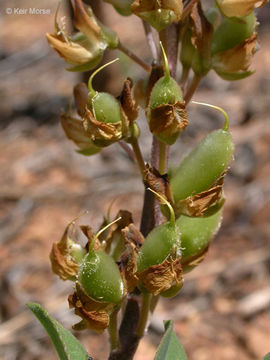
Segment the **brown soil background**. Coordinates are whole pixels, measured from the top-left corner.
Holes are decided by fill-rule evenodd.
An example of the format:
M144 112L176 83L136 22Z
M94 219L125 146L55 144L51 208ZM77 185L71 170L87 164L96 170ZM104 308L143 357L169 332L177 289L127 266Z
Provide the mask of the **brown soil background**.
M52 31L56 1L26 0L2 0L0 4L0 114L1 118L0 149L0 273L0 360L32 360L57 359L56 354L43 329L24 306L27 301L39 302L68 329L78 320L68 308L66 297L72 290L72 283L60 281L51 271L48 257L52 243L60 238L67 223L86 209L89 213L80 219L80 223L89 223L97 229L111 201L116 198L112 211L115 215L120 208L131 210L138 224L142 203L143 189L137 170L120 147L114 145L107 148L99 155L88 158L76 154L72 143L67 140L59 124L60 108L66 108L71 98L72 87L78 80L78 75L65 71L65 64L48 46L44 37L45 32ZM154 315L147 335L140 345L135 360L152 360L163 331L162 319L173 319L176 331L186 350L190 360L216 359L221 360L260 360L270 349L270 196L270 168L269 157L270 127L269 123L270 103L270 8L269 3L260 13L260 50L255 56L252 67L257 70L253 77L234 83L222 81L212 71L202 83L193 99L222 106L230 114L232 134L236 145L235 159L226 180L225 188L227 197L222 228L216 237L204 262L195 270L186 276L183 290L173 299L161 300ZM189 127L172 149L172 164L176 164L206 133L222 125L222 118L217 112L191 104L188 108L190 123ZM148 62L150 58L140 21L136 17L121 18L105 3L104 8L104 21L120 35L121 41ZM123 68L115 66L108 79L99 74L99 87L106 85L116 96L120 92L123 80L127 74L135 79L144 76L140 68L121 56ZM92 332L75 333L95 360L106 359L108 348L106 334L98 336ZM34 7L51 9L51 15L5 15L6 7ZM150 150L150 141L143 113L139 121L142 131L140 142L147 160ZM110 53L107 58L115 57L116 53Z

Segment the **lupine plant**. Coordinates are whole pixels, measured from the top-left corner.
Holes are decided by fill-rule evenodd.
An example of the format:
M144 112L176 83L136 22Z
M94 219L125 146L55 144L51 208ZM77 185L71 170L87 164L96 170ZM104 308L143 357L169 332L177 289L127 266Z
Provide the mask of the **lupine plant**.
M66 136L76 144L78 153L87 156L93 156L112 144L117 143L125 150L138 166L138 180L143 182L145 189L140 225L134 224L132 214L126 210L120 209L115 219L105 216L103 222L95 232L89 224L76 227L84 235L85 243L81 244L71 230L76 224L76 218L68 224L60 241L53 244L50 257L53 272L63 280L74 282L74 292L68 296L68 303L80 320L72 329L79 330L90 329L99 333L108 330L111 349L108 360L129 360L134 358L139 342L146 332L149 319L161 297L172 297L179 293L183 287L185 274L198 266L205 256L212 240L221 225L225 197L223 188L225 175L233 158L234 147L230 133L228 116L222 108L206 103L197 103L197 106L207 106L222 113L225 119L223 127L209 133L173 171L168 172L170 149L189 125L187 107L201 80L212 70L224 80L233 81L242 79L252 75L254 71L249 69L254 54L258 49L255 7L263 6L267 1L249 0L218 0L214 1L190 0L107 0L120 15L128 17L133 14L141 18L152 57L152 62L147 63L122 44L117 34L99 21L90 7L79 0L72 0L74 34L67 33L56 12L54 33L47 34L48 42L67 63L69 71L85 72L94 69L87 84L82 82L74 87L74 107L61 114L61 123ZM95 91L92 79L107 66L112 66L117 59L100 66L105 49L117 49L123 52L145 71L144 83L136 84L130 77L124 81L121 94L116 98L111 93ZM38 304L27 304L46 329L61 359L84 360L92 358L70 332L65 329ZM156 353L155 360L188 359L173 329L173 321L164 321L165 333ZM152 148L151 161L147 164L140 147L140 130L137 120L140 106L144 112L149 131L148 138Z

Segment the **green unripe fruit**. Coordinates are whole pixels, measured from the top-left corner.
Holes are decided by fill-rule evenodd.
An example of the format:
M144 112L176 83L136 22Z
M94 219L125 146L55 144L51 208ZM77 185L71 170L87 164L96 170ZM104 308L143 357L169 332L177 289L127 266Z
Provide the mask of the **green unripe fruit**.
M79 281L83 289L87 295L96 301L115 304L119 303L122 299L124 295L124 285L121 277L120 272L116 264L112 258L107 254L101 251L95 251L91 250L85 257L79 269L78 276Z
M175 217L174 212L170 204L160 195L153 190L149 189L151 191L164 201L165 201L169 209L170 215L170 219L169 221L158 226L151 231L146 238L138 254L137 263L137 269L139 273L151 266L161 264L170 254L175 253L177 257L181 257L180 245L181 247L180 236L180 232L178 228L175 223Z
M214 131L207 135L195 149L184 159L173 173L170 183L175 202L209 189L219 178L227 168L232 158L234 147L230 133L227 130L228 125L225 125L225 129L221 129Z
M176 140L180 132L180 130L177 125L180 120L174 114L175 118L173 122L172 119L169 120L170 124L166 124L167 119L164 117L163 125L161 126L160 122L161 122L160 118L163 117L160 113L162 105L174 105L178 102L183 103L183 98L181 89L175 80L171 77L168 65L168 61L162 43L161 47L163 55L164 69L165 75L160 78L155 84L151 92L149 102L147 114L150 129L159 140L171 146ZM166 115L166 110L164 109Z
M182 255L181 262L185 263L185 260L190 257L194 256L203 252L203 250L207 248L212 238L218 230L220 226L222 218L222 209L212 215L207 217L190 217L182 215L177 219L176 223L179 228L181 232L181 241Z
M116 59L104 65L98 69L90 76L88 84L89 94L89 105L95 117L98 121L112 124L121 123L122 119L120 103L115 97L108 93L100 92L95 91L92 86L92 81L95 75L105 67L113 63L119 59Z
M175 80L169 76L169 77L165 75L159 79L154 86L152 90L149 102L149 105L150 109L155 108L161 105L166 104L173 104L178 101L183 101L182 91L181 90L179 86Z
M151 266L161 264L168 256L172 251L175 246L179 252L180 246L180 233L179 229L174 226L173 227L171 223L167 222L155 228L149 233L144 242L138 254L137 265L137 269L139 273Z
M92 99L92 108L94 112L95 116L99 121L109 123L117 123L122 120L121 119L121 114L120 105L116 98L112 96L112 95L108 93L100 92L95 95Z
M232 20L228 18L225 18L214 34L212 43L211 47L211 51L212 55L216 54L216 53L230 49L237 45L241 43L252 35L254 31L256 23L256 18L253 12L251 14L245 17L237 19Z

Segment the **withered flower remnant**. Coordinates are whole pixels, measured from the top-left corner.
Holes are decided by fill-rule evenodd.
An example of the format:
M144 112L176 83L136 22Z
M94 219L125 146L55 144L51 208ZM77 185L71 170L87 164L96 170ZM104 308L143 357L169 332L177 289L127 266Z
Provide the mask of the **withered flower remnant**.
M46 34L48 42L69 65L73 67L66 69L72 71L87 71L95 67L101 60L104 52L107 47L111 48L115 48L118 43L117 35L111 30L102 25L95 17L90 7L86 11L81 0L73 0L72 4L74 12L74 25L80 31L72 36L68 36L63 28L60 27L57 22L57 17L58 9L55 18L55 34Z
M70 227L74 224L74 220L68 224L61 239L58 243L53 243L52 249L50 253L50 258L53 272L59 276L63 280L75 280L78 272L79 266L83 258L87 251L79 244L73 241L69 236Z
M182 0L135 0L131 6L132 12L144 20L150 23L156 30L160 31L164 29L172 23L180 21L182 16L183 9L183 5Z
M248 15L256 8L264 6L268 1L269 0L216 0L216 2L222 13L227 17L243 17Z

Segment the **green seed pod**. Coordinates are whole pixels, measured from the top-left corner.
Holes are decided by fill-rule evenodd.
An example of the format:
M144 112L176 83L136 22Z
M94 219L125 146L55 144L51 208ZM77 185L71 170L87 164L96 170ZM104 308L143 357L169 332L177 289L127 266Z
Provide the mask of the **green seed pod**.
M176 257L181 257L181 253L180 248L181 244L180 239L180 232L178 227L176 226L174 212L170 204L166 202L170 212L170 220L158 226L151 231L146 238L141 248L138 253L137 264L137 270L139 273L143 271L152 266L160 264L172 253L176 253ZM153 192L161 198L160 195L151 190Z
M190 261L194 261L198 257L202 256L207 249L213 236L216 234L220 226L222 218L222 209L212 215L207 217L195 217L181 216L177 219L176 223L181 231L181 241L182 255L181 262L184 269L188 266Z
M256 18L253 12L251 14L245 17L236 19L232 19L224 18L223 22L220 25L214 33L211 48L211 54L213 55L220 52L230 49L237 45L241 43L246 39L250 37L253 33L256 25Z
M93 247L95 241L103 231L107 229L111 224L119 220L121 218L115 219L115 221L108 225L96 234L91 244L88 254L84 258L79 268L78 275L78 279L83 289L88 296L94 300L100 302L118 304L123 298L125 293L123 281L119 270L114 260L106 253L100 250L94 251Z
M107 254L101 251L90 251L85 257L79 269L78 278L81 285L86 294L96 301L112 303L116 304L120 302L124 295L124 287L120 272L116 264L112 258Z
M188 197L209 189L220 177L227 168L232 158L234 147L231 135L228 131L228 118L226 113L221 109L215 106L209 105L222 111L226 119L223 129L216 130L207 135L195 149L184 159L173 173L170 183L175 203ZM203 105L207 105L209 104L198 103Z
M155 84L151 92L147 113L147 116L151 132L161 141L167 144L172 145L176 140L181 130L184 130L187 124L187 117L183 100L182 91L177 83L170 75L167 57L162 44L160 43L163 55L164 69L165 75L160 78Z
M113 63L119 59L116 59L108 63L98 69L90 76L88 84L89 93L89 97L91 108L96 119L102 122L110 123L114 124L120 122L121 122L121 110L120 105L118 101L115 97L108 93L95 91L92 86L92 82L95 75L105 67Z
M84 121L84 126L86 131L95 145L99 147L105 147L123 138L128 134L129 124L128 120L119 102L115 97L108 93L95 91L92 86L92 81L95 75L106 66L112 64L119 59L115 59L99 68L90 76L88 86L89 93L88 94L88 105L85 112Z

